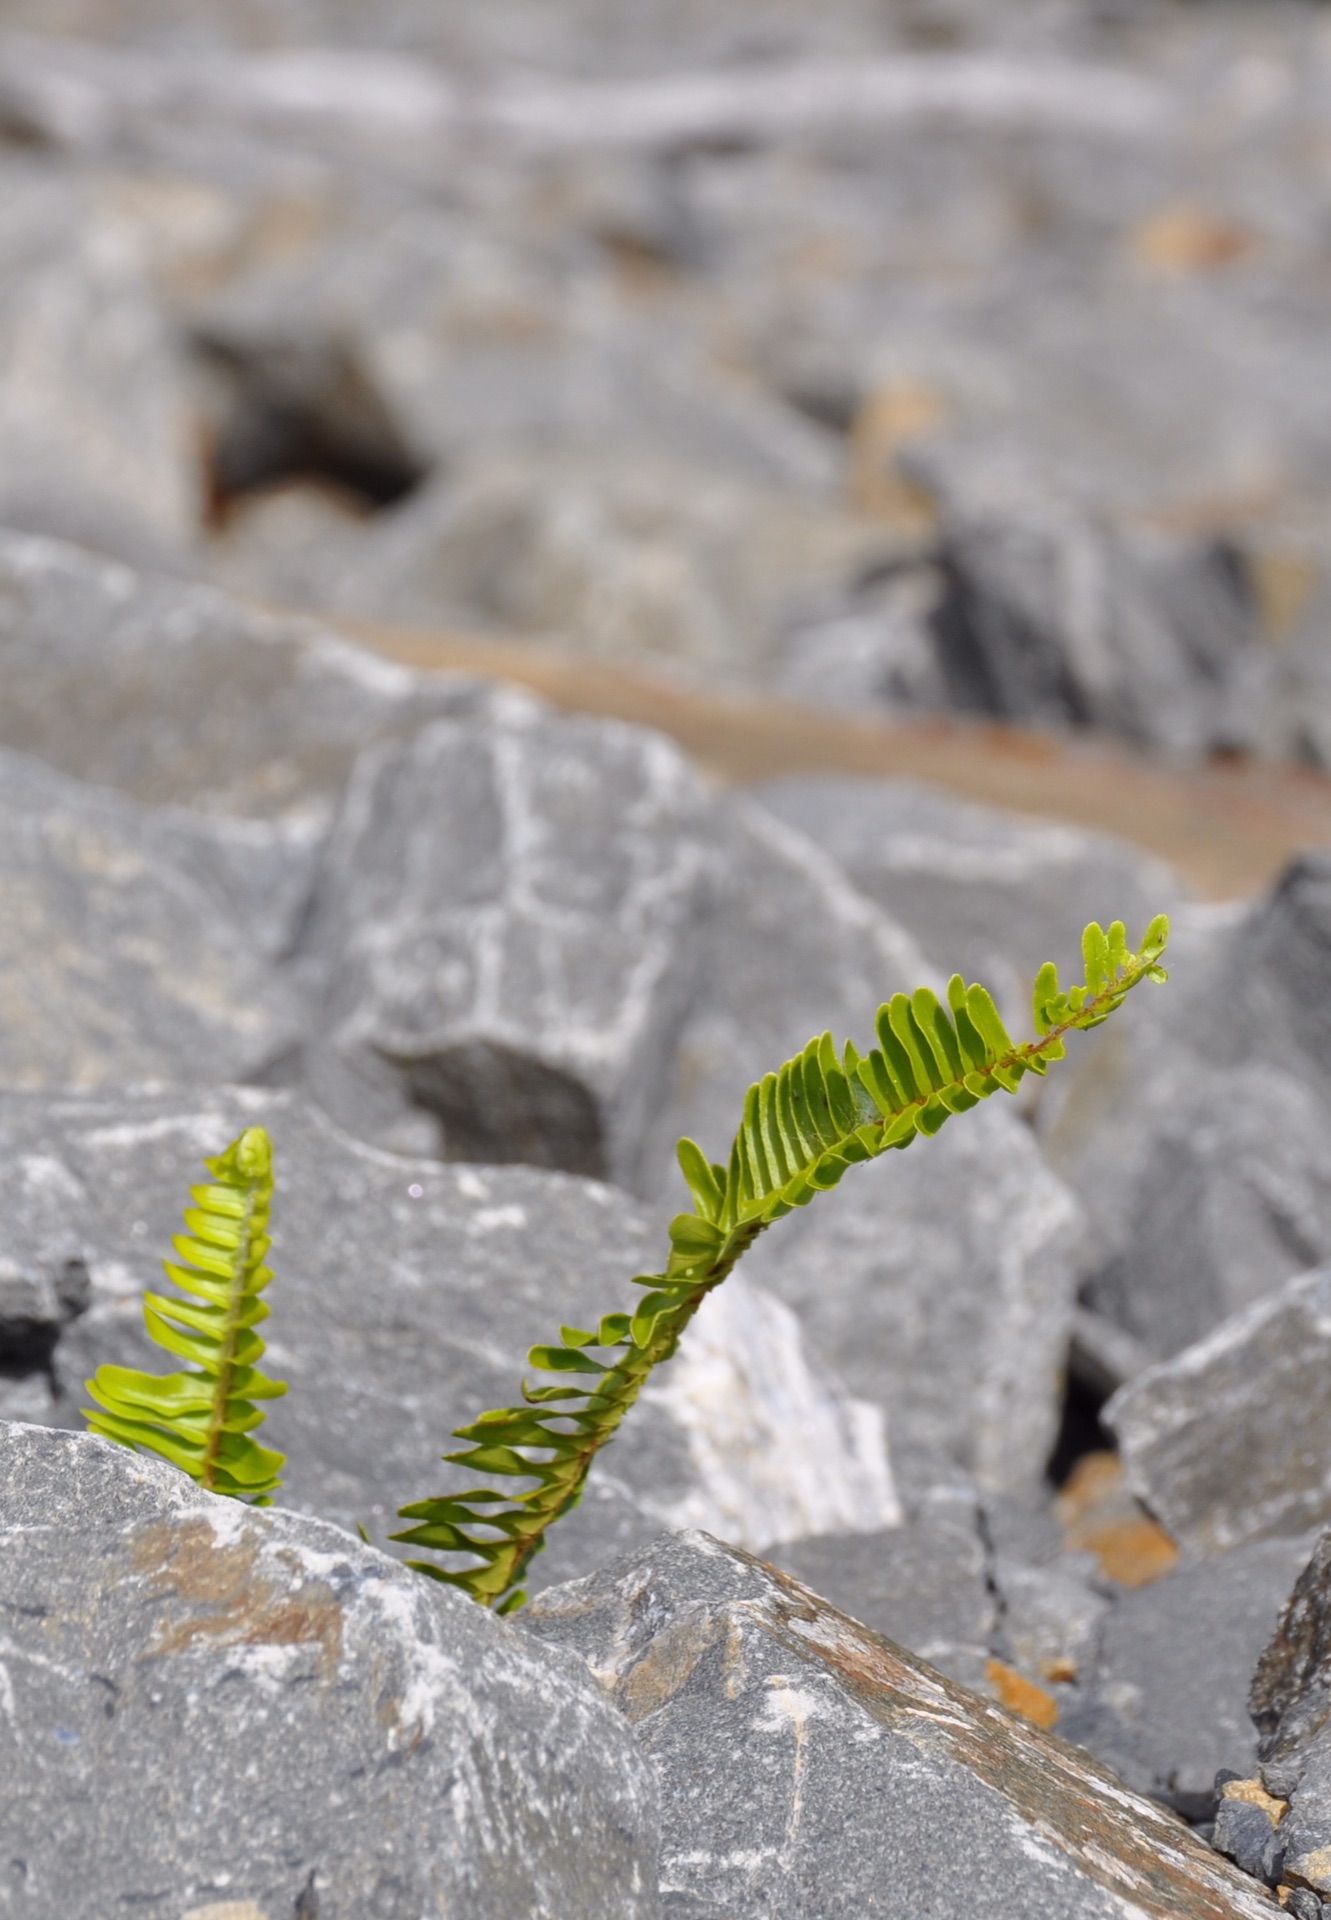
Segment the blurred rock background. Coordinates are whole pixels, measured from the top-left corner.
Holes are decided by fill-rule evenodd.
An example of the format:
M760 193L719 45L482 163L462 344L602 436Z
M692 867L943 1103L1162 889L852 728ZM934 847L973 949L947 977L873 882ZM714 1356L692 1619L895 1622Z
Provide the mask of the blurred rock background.
M681 1198L669 1151L680 1131L721 1152L746 1085L824 1026L860 1035L883 996L960 968L987 981L1015 1024L1039 961L1072 962L1084 920L1175 915L1171 987L1145 990L1034 1099L978 1114L774 1233L707 1312L541 1567L538 1585L587 1574L677 1525L768 1554L850 1613L1105 1758L1122 1777L1209 1829L1216 1768L1256 1766L1247 1680L1331 1504L1331 1425L1323 1408L1331 1226L1331 338L1331 12L1310 0L673 0L0 0L0 1415L77 1426L82 1377L104 1359L148 1363L138 1304L198 1156L263 1114L293 1196L276 1229L275 1351L297 1391L272 1414L294 1508L385 1536L394 1502L429 1490L448 1428L506 1393L542 1323L612 1307ZM318 1380L347 1381L346 1417L322 1420Z

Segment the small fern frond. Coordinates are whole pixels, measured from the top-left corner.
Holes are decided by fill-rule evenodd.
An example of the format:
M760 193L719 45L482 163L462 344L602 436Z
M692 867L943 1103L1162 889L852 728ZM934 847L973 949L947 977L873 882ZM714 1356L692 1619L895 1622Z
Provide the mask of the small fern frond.
M679 1142L678 1161L697 1210L673 1219L665 1271L637 1279L644 1292L635 1312L607 1314L594 1330L563 1327L557 1344L533 1347L528 1364L558 1383L523 1387L523 1405L487 1412L454 1435L467 1444L444 1459L483 1473L534 1482L524 1491L482 1489L424 1500L402 1509L399 1517L416 1523L394 1539L451 1556L467 1555L473 1564L459 1567L414 1560L411 1565L506 1613L524 1602L521 1578L552 1524L577 1505L594 1456L614 1435L655 1366L670 1357L705 1296L725 1279L757 1236L774 1221L838 1184L850 1167L938 1132L948 1119L1000 1091L1015 1092L1024 1077L1063 1057L1065 1035L1102 1024L1142 979L1162 980L1168 921L1153 920L1137 953L1129 952L1123 925L1088 927L1083 938L1084 981L1064 993L1052 962L1041 968L1034 985L1035 1040L1018 1044L1008 1034L990 994L953 976L945 1005L927 988L895 996L877 1013L875 1046L863 1055L849 1041L839 1053L829 1032L749 1090L727 1165L712 1163L690 1139Z
M90 1430L129 1447L158 1453L208 1490L268 1505L286 1459L250 1437L265 1415L254 1402L283 1396L287 1389L258 1370L266 1345L255 1329L269 1314L261 1295L273 1276L264 1263L270 1244L267 1233L273 1186L271 1140L262 1128L250 1128L218 1158L206 1162L213 1184L193 1188L184 1220L188 1232L172 1242L179 1261L162 1263L182 1296L145 1295L144 1320L155 1343L189 1363L185 1370L162 1376L105 1364L85 1385L99 1410L84 1409Z

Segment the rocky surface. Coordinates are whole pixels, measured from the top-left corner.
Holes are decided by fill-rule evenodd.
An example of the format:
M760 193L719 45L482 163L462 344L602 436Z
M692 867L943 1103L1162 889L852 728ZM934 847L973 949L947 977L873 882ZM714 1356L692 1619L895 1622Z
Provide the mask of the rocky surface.
M817 1599L808 1589L699 1534L662 1541L586 1580L550 1590L532 1607L526 1626L543 1641L576 1649L623 1710L662 1782L662 1890L682 1913L763 1915L777 1898L791 1915L918 1915L923 1897L941 1917L990 1910L1072 1915L1255 1916L1268 1912L1266 1898L1150 1802L1137 1798L1084 1756L962 1689Z
M0 750L0 975L0 1082L9 1087L96 1087L154 1080L202 1083L271 1078L300 1049L301 1019L296 1004L237 924L228 892L209 881L209 823L177 814L164 835L149 810L60 775L40 761Z
M64 543L0 533L0 744L38 755L63 771L153 804L176 802L207 811L262 818L286 811L326 812L345 782L357 753L377 740L414 731L426 717L481 710L492 695L475 685L420 677L351 646L307 621L268 616L211 589L114 564Z
M1294 1533L1325 1522L1331 1512L1331 1490L1327 1483L1327 1438L1322 1431L1320 1381L1331 1325L1331 1271L1321 1268L1288 1282L1273 1294L1220 1324L1209 1336L1170 1360L1148 1369L1122 1388L1105 1410L1105 1419L1117 1437L1131 1484L1177 1538L1204 1551L1224 1550L1251 1538Z
M259 1513L199 1491L172 1469L95 1438L0 1422L0 1599L6 1620L3 1661L6 1897L18 1912L96 1920L110 1909L167 1904L173 1911L328 1915L333 1920L461 1908L478 1916L656 1916L656 1786L625 1725L575 1661L488 1616L466 1599L412 1575L334 1526L282 1512Z
M1093 1224L1097 1245L1085 1303L1140 1342L1146 1356L1159 1359L1182 1352L1226 1319L1331 1254L1331 1119L1317 1062L1317 1015L1305 1012L1317 966L1317 918L1310 914L1303 934L1285 925L1293 903L1312 891L1321 860L1311 857L1295 866L1270 896L1242 909L1192 909L1176 920L1167 993L1137 1009L1137 1021L1092 1036L1077 1073L1050 1084L1037 1116L1042 1142L1056 1171L1075 1189Z
M643 1210L612 1188L530 1168L483 1169L403 1159L356 1144L293 1095L238 1091L206 1094L118 1093L113 1097L0 1098L5 1171L0 1257L18 1259L44 1228L57 1256L67 1248L91 1276L91 1305L56 1347L53 1372L12 1385L25 1418L80 1425L84 1379L104 1361L163 1370L142 1326L141 1293L158 1278L200 1161L260 1118L273 1137L279 1197L273 1220L274 1308L268 1336L272 1369L291 1389L269 1412L264 1436L287 1455L284 1503L385 1542L399 1505L466 1479L440 1463L451 1428L515 1397L533 1341L631 1303L630 1277L659 1261L661 1240ZM880 1527L898 1517L881 1419L814 1368L794 1318L751 1285L733 1307L720 1298L698 1322L648 1417L629 1426L577 1513L559 1528L534 1572L538 1583L584 1572L670 1524L707 1523L754 1547L828 1527ZM51 1239L51 1194L63 1196L62 1238ZM798 1440L818 1435L813 1460Z
M865 894L911 930L939 969L987 984L1013 1028L1028 1018L1031 984L1042 962L1053 957L1064 973L1077 964L1082 931L1089 920L1123 919L1133 939L1158 911L1176 912L1182 890L1168 868L1115 838L972 805L917 783L809 776L764 783L756 792L762 806L821 846Z
M296 959L312 976L320 1026L335 1061L313 1060L313 1077L331 1110L357 1121L356 1081L396 1072L416 1107L437 1117L448 1157L556 1166L633 1185L646 1129L655 1116L691 989L710 862L711 810L699 777L663 739L611 722L556 718L516 694L496 699L488 716L433 722L407 744L362 758L325 852Z

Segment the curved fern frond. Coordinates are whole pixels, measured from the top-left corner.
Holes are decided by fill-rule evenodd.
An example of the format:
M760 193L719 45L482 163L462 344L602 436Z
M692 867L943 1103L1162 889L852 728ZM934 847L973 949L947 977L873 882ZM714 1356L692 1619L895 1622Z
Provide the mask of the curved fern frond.
M188 1232L172 1242L179 1262L163 1261L167 1275L186 1298L148 1293L144 1300L145 1323L154 1342L191 1364L166 1377L104 1364L85 1385L100 1410L84 1409L90 1430L129 1447L154 1452L180 1468L207 1490L268 1505L286 1458L251 1438L264 1416L254 1402L284 1396L286 1385L266 1377L257 1367L266 1347L256 1329L270 1311L260 1296L273 1276L264 1263L270 1244L267 1233L273 1186L271 1141L263 1128L247 1129L221 1156L206 1162L213 1184L193 1188L183 1219Z
M1010 1037L987 990L952 977L945 1004L927 988L895 996L878 1011L875 1044L863 1055L849 1041L839 1053L828 1032L750 1089L727 1164L712 1163L693 1141L681 1140L677 1157L697 1210L673 1219L666 1270L635 1281L645 1292L634 1313L610 1313L592 1330L562 1327L558 1343L531 1348L528 1364L557 1383L523 1387L523 1405L486 1412L454 1435L467 1444L444 1459L472 1470L534 1482L526 1491L502 1492L490 1487L423 1500L400 1510L414 1524L394 1539L472 1562L461 1568L416 1560L411 1565L505 1612L523 1604L521 1578L552 1524L577 1505L594 1456L613 1437L654 1367L670 1357L703 1298L724 1280L756 1237L774 1221L837 1185L850 1167L938 1132L947 1120L1063 1057L1065 1035L1102 1024L1142 979L1166 979L1160 960L1168 939L1168 920L1153 920L1137 953L1129 952L1123 925L1088 926L1083 937L1084 981L1064 993L1052 962L1041 968L1033 988L1035 1039L1019 1044Z

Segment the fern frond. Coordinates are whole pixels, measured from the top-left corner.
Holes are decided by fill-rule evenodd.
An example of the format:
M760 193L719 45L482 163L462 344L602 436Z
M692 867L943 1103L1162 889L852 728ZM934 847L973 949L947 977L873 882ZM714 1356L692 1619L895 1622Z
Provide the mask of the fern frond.
M467 1444L445 1460L483 1473L535 1482L528 1489L505 1493L489 1488L427 1499L401 1509L400 1518L416 1523L394 1539L473 1562L461 1568L417 1560L409 1564L506 1613L524 1602L521 1578L552 1524L577 1505L594 1456L613 1437L654 1367L670 1357L703 1298L726 1278L748 1247L774 1221L838 1184L849 1168L938 1131L947 1120L1063 1057L1065 1035L1102 1024L1142 979L1166 979L1160 960L1169 937L1167 918L1153 920L1137 953L1129 952L1123 925L1088 927L1083 938L1084 981L1064 993L1052 962L1041 968L1033 988L1035 1039L1018 1045L1007 1032L990 994L953 976L945 1005L927 988L895 996L878 1011L875 1046L862 1055L849 1041L839 1053L829 1032L749 1090L727 1165L711 1163L694 1141L681 1140L677 1156L697 1211L674 1218L665 1270L634 1282L645 1290L635 1312L608 1314L594 1330L563 1327L557 1344L533 1347L528 1364L559 1383L523 1387L523 1405L486 1412L454 1435Z
M180 1295L145 1295L144 1318L154 1342L189 1363L186 1369L163 1377L106 1364L85 1385L100 1410L84 1409L90 1430L129 1447L158 1453L209 1490L268 1505L286 1459L250 1437L265 1416L253 1402L283 1396L287 1386L266 1377L257 1366L266 1348L256 1329L269 1313L260 1296L273 1276L264 1263L270 1244L267 1233L273 1186L271 1142L263 1128L247 1129L221 1156L206 1162L213 1184L193 1188L184 1220L188 1232L172 1242L179 1261L162 1263Z

